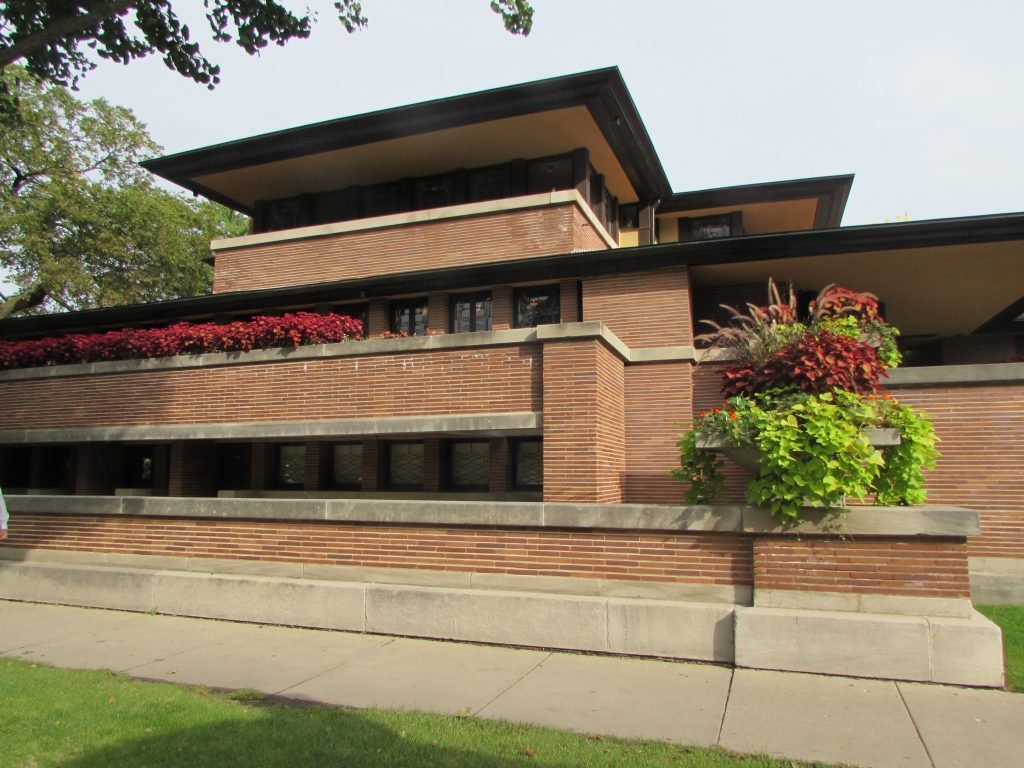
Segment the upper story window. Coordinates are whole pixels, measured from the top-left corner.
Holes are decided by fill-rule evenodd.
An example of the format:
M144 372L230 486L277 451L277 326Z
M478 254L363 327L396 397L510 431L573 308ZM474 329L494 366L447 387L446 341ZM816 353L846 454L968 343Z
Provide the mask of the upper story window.
M422 298L396 301L392 301L390 307L390 330L394 333L405 334L409 336L422 336L426 335L428 316L428 301L426 297Z
M726 237L743 236L742 212L727 213L708 216L678 219L680 241L710 240Z
M305 481L306 449L304 444L286 444L276 446L277 450L276 457L276 482L279 487L286 488L298 488L304 485Z
M359 488L362 484L363 462L363 447L361 443L342 443L333 445L332 454L332 482L335 487L344 488Z
M573 188L573 168L571 155L566 155L553 158L548 158L531 161L527 167L527 193L531 194L549 192L553 190L564 190Z
M451 301L451 332L459 333L491 330L491 308L492 302L490 293L455 295Z
M528 328L540 325L560 322L560 289L558 285L548 285L544 286L532 286L516 289L514 298L516 311L515 324L517 328Z
M424 472L424 443L392 443L388 449L388 487L396 489L417 489L422 487Z
M450 485L453 490L487 490L490 482L490 448L488 442L455 442L450 445Z

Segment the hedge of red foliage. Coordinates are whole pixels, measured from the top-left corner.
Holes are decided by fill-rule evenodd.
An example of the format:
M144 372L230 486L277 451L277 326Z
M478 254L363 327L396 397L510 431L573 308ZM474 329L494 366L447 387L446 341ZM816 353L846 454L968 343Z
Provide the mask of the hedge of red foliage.
M817 394L837 389L856 393L867 394L877 391L880 377L887 375L875 348L865 342L824 331L805 333L756 366L748 365L736 365L726 368L723 373L723 390L727 396L753 393L795 385L805 392Z
M238 321L227 324L182 322L162 328L138 329L129 328L104 333L76 334L32 340L0 341L0 369L8 369L170 356L184 354L238 351L332 343L361 337L363 332L362 322L344 315L298 312L276 317L260 316L247 321Z

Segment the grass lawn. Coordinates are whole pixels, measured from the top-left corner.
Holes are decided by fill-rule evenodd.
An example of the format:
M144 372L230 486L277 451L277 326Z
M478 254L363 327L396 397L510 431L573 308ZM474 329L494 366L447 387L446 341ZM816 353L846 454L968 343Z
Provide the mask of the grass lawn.
M1005 654L1007 686L1011 690L1024 693L1024 606L1015 606L1001 605L999 606L977 606L978 610L1000 626L1003 631Z
M797 764L760 757L740 757L721 751L594 737L474 718L374 710L352 710L315 706L281 706L262 701L259 694L244 691L226 695L189 687L138 681L108 672L65 670L0 658L0 764L6 768L60 768L256 766L260 768L295 768L380 766L510 768L514 766L612 766L657 768L661 766L775 768Z

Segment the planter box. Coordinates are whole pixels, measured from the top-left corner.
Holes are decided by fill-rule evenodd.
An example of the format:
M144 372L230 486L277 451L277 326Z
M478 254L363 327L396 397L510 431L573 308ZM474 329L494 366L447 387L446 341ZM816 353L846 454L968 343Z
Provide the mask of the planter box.
M722 454L744 468L753 473L758 472L761 453L760 449L735 446L726 437L701 432L697 434L696 445L698 449L713 451ZM887 447L901 444L901 439L898 429L869 429L864 431L871 445L875 447Z

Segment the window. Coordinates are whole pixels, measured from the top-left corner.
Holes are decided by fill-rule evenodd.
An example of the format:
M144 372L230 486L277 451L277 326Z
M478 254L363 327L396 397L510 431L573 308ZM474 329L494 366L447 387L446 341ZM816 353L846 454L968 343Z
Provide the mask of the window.
M458 442L450 444L450 485L453 490L488 490L490 483L490 447L488 442Z
M419 210L450 205L454 202L454 176L450 174L445 176L432 177L417 179L414 184L414 210Z
M127 488L152 488L154 481L154 474L155 452L153 445L126 445L124 451L124 483Z
M716 239L743 235L742 212L734 212L718 215L679 219L679 240L683 241Z
M516 327L523 328L535 327L541 324L560 323L560 290L557 284L547 286L534 286L517 289L515 293L516 317Z
M30 488L31 462L31 448L19 446L10 446L2 449L2 456L0 456L0 487L17 488Z
M362 201L363 215L367 217L385 215L403 212L409 209L408 201L403 192L402 185L397 182L376 185L364 188L361 193Z
M70 448L63 446L47 446L42 448L40 455L41 462L40 473L40 484L41 488L66 489L71 488L72 482L72 457Z
M428 300L424 298L391 302L390 313L390 328L392 332L414 336L422 336L426 335L428 316Z
M423 483L424 455L424 443L394 443L389 446L388 455L388 486L397 489L417 489L422 487Z
M362 486L363 459L363 447L361 443L346 443L333 445L332 482L335 487L350 488L357 488Z
M468 197L470 202L482 201L511 197L511 166L505 165L474 170L469 172L468 179Z
M278 486L286 488L302 487L305 482L305 474L306 454L305 445L296 444L294 445L277 445L277 455L276 478Z
M528 163L527 172L527 194L551 192L553 190L564 190L573 188L573 171L571 154L557 157L535 160Z
M217 486L219 490L248 490L251 485L251 445L242 443L233 444L227 443L217 445L218 457L218 477Z
M541 440L521 440L514 443L513 462L513 483L517 488L538 489L543 485L543 449Z
M491 330L491 297L490 293L453 296L451 303L451 332L459 333Z

